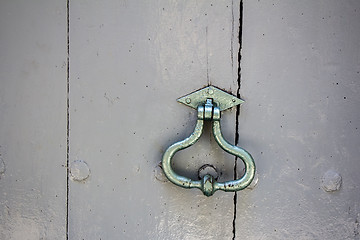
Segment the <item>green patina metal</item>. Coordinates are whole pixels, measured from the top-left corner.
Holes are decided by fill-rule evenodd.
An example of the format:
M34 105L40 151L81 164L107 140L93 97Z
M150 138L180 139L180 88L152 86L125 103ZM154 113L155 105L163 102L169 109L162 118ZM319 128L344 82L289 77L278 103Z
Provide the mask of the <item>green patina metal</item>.
M227 109L235 106L244 102L244 101L229 94L219 89L212 86L210 86L178 99L178 101L190 107L197 109L198 113L198 119L194 131L189 137L170 146L164 153L162 161L162 168L167 178L173 183L184 188L198 188L207 196L211 196L215 191L220 190L231 192L242 190L248 186L253 180L255 173L255 164L253 158L246 150L228 143L223 137L220 126L220 112ZM201 135L203 130L204 121L212 121L212 127L214 138L221 148L227 152L240 158L245 163L245 174L240 178L235 180L224 182L217 182L214 177L208 174L204 176L201 180L194 180L177 174L171 167L172 158L176 152L191 146L192 145L197 142Z
M204 88L184 96L178 99L177 100L177 101L186 105L192 108L196 109L201 105L205 103L207 99L213 99L213 101L221 111L231 108L244 102L243 100L236 97L213 86L209 86Z

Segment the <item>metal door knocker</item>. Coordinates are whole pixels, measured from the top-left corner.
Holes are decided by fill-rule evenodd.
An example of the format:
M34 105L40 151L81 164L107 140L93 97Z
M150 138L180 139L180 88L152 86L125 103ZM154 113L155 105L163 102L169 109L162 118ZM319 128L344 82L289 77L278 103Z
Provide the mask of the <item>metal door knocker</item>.
M177 101L195 109L197 109L197 122L193 133L187 138L171 145L164 153L162 161L162 168L167 178L173 183L184 188L198 188L207 196L211 196L215 191L220 190L231 192L242 190L248 186L253 180L255 173L255 164L251 155L245 150L239 147L232 145L225 140L221 132L220 123L220 112L235 106L244 102L244 101L229 94L213 86L209 86L178 99ZM201 180L196 181L186 177L176 174L171 166L172 158L177 151L182 150L196 143L202 134L204 121L212 121L212 127L214 138L221 148L227 152L240 158L245 163L245 174L240 178L235 180L224 182L218 182L209 174L203 176Z

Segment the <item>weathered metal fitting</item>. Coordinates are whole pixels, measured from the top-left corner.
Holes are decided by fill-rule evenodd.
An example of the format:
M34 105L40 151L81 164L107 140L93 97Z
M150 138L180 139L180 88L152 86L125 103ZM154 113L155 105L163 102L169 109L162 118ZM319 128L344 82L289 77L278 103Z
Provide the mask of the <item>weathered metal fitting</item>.
M205 88L178 99L178 101L198 110L196 127L191 135L187 138L171 145L164 153L162 161L162 167L166 176L170 181L178 186L185 188L198 188L207 196L211 196L215 191L220 190L228 192L239 191L249 186L253 179L255 174L255 164L253 158L246 150L228 143L223 137L220 126L220 112L227 109L242 103L243 101L219 89L211 86ZM245 168L245 174L240 178L235 180L224 182L217 182L215 178L209 174L206 174L201 180L197 181L191 179L177 174L172 168L172 158L176 152L191 146L198 141L202 133L203 129L204 120L212 121L212 128L214 137L219 146L225 151L236 156L244 162Z
M211 99L213 100L213 104L219 107L220 111L225 111L223 110L229 109L244 102L244 100L238 98L232 95L213 86L209 86L194 92L186 95L176 100L179 102L185 105L194 109L197 109L198 106L202 105L207 102L206 101L207 99Z
M215 180L214 177L208 174L204 176L201 181L201 190L203 191L204 195L209 196L213 195L214 191L215 193L214 184Z
M206 175L208 174L214 177L215 181L216 180L218 179L220 175L216 167L211 164L205 164L199 168L198 173L198 178L201 179Z
M204 115L204 120L210 120L210 121L212 120L213 110L213 106L212 99L207 99L205 104L204 107L205 110Z
M220 120L221 116L220 109L218 107L214 107L213 112L213 114L212 119L215 120Z
M199 105L197 109L197 117L199 120L203 120L204 118L204 106L200 105Z

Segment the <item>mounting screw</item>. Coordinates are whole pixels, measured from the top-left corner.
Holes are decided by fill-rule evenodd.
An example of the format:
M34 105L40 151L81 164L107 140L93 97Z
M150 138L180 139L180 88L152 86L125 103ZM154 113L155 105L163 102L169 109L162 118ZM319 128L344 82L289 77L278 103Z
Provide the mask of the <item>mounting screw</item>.
M81 182L86 180L90 175L90 170L86 162L81 160L76 160L72 162L70 166L70 171L71 179L75 181Z
M339 173L336 172L332 170L329 170L322 176L321 181L321 186L324 191L329 192L333 192L339 190L341 186L342 180L342 178Z
M185 102L188 104L192 103L191 102L191 99L190 98L186 98Z

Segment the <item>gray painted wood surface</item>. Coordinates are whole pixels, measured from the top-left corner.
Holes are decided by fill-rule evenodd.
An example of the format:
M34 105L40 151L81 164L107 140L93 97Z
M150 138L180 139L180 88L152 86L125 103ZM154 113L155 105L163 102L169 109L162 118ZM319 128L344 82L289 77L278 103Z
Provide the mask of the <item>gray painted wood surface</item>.
M360 161L360 57L360 1L296 1L286 2L264 1L244 1L241 92L246 102L241 108L240 133L240 144L252 152L256 160L259 179L257 187L251 192L245 191L240 193L238 198L236 228L238 239L245 235L250 239L359 239ZM334 171L342 176L342 184L338 192L325 192L321 187L322 176L329 170Z
M67 1L3 1L0 7L0 239L234 239L359 239L359 203L360 107L360 29L360 5L358 1L243 1L243 12L238 1L163 1L71 1L67 10ZM208 199L198 190L182 189L166 181L158 165L167 146L188 136L195 125L196 111L176 102L177 98L211 83L234 94L240 89L241 97L246 101L241 107L239 117L239 145L252 153L258 169L258 184L237 194L234 205L234 193L217 192ZM217 147L208 125L198 144L175 155L175 167L178 172L193 178L197 178L197 169L205 163L213 163L221 171L220 181L233 178L234 158ZM222 114L222 126L226 139L235 144L236 128L236 108ZM239 17L243 19L241 61L241 87L238 82ZM341 188L332 192L325 192L336 185L336 181L326 181L339 174L342 178ZM69 155L67 159L67 136L69 141ZM69 56L67 49L67 36L69 36ZM65 169L69 163L69 179ZM70 64L67 72L67 56Z
M169 145L188 136L195 126L196 112L176 102L178 98L210 83L237 92L238 20L239 6L228 0L212 4L208 1L184 2L155 1L150 2L73 2L70 6L71 25L70 34L70 160L85 160L92 173L85 183L70 182L69 213L70 239L207 239L232 238L233 207L233 193L219 193L208 199L198 190L181 189L170 183L157 180L161 176L157 167L164 151ZM224 171L224 179L233 175L234 159L218 149L213 150L216 144L207 131L201 142L176 156L178 170L195 178L197 169L206 162L212 162ZM234 142L235 110L224 114L224 133L229 140Z
M66 1L1 1L0 6L0 164L0 239L66 239L66 142L66 60L67 56L66 47Z

